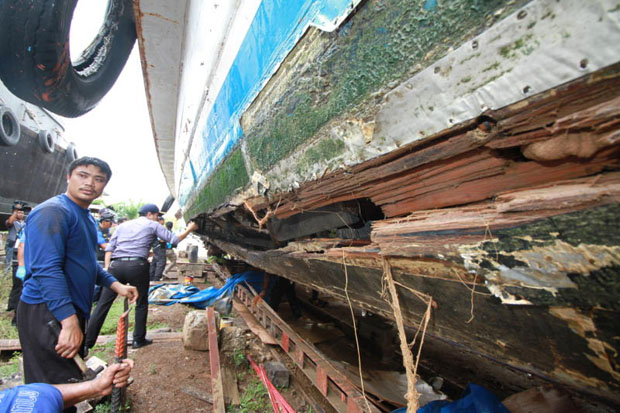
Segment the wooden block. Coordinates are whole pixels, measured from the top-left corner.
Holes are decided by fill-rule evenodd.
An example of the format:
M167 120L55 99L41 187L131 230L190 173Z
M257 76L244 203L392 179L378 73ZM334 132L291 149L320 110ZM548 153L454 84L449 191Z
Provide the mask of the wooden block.
M222 369L222 373L224 396L226 404L231 404L235 406L240 406L240 395L239 395L237 379L235 372L225 366Z
M213 401L213 411L219 413L225 413L224 392L223 393L222 375L220 363L218 343L218 334L216 324L214 307L207 307L207 314L208 337L209 345L209 356L211 375L211 381Z
M208 403L213 404L213 400L212 396L208 392L200 390L190 386L185 386L181 388L182 392L198 399L204 401Z

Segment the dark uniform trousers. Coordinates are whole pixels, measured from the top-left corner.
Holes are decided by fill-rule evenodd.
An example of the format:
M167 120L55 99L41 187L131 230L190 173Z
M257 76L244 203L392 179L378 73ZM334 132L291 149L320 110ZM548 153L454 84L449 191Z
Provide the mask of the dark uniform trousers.
M149 262L145 259L129 261L113 260L109 268L109 272L122 284L129 284L137 288L139 296L137 301L135 310L134 341L140 342L144 340L146 336L146 327L148 308L149 272ZM100 298L95 309L90 318L86 334L85 345L89 348L93 347L105 320L107 314L115 299L117 294L108 288L103 288Z
M17 259L12 262L12 287L9 296L8 302L7 311L16 311L18 306L21 295L23 284L22 280L16 277L16 274L18 267Z
M56 319L45 303L35 304L27 304L20 300L17 311L17 326L23 354L24 380L26 384L37 383L60 384L82 379L82 375L74 360L60 357L56 352L55 347L58 341L58 336L47 323ZM85 319L78 315L80 327L84 333Z
M157 248L153 248L153 257L152 261L150 265L150 281L158 281L162 279L162 275L164 271L166 264L166 251L165 246L158 246Z

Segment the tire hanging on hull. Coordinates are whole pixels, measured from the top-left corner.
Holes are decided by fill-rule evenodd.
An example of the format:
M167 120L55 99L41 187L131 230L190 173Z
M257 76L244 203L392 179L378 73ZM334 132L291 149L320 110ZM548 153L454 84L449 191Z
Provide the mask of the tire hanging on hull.
M9 107L0 105L0 145L9 146L14 146L19 142L21 134L20 124L15 114Z
M71 20L78 0L31 0L27 1L3 0L0 4L0 68L0 79L13 94L26 101L45 108L59 115L67 117L77 117L91 110L113 86L130 54L136 39L136 33L132 0L109 0L104 23L95 39L84 51L78 60L72 64L69 48L69 37Z
M38 133L38 140L39 144L44 151L48 153L53 153L55 149L55 140L53 134L49 131L43 130Z

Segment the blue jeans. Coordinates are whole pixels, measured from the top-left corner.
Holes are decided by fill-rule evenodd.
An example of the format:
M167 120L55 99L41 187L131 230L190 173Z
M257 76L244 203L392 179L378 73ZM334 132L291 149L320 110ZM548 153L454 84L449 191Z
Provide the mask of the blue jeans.
M15 241L6 240L5 251L5 269L10 268L11 264L11 261L13 257Z

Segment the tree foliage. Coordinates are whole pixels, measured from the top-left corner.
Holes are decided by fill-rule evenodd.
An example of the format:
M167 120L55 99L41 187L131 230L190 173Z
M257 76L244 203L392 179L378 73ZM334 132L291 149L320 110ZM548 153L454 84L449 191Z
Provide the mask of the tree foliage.
M134 219L138 217L138 211L142 204L142 203L135 201L130 200L128 201L120 202L108 205L113 208L115 212L117 217L125 217L129 219Z

